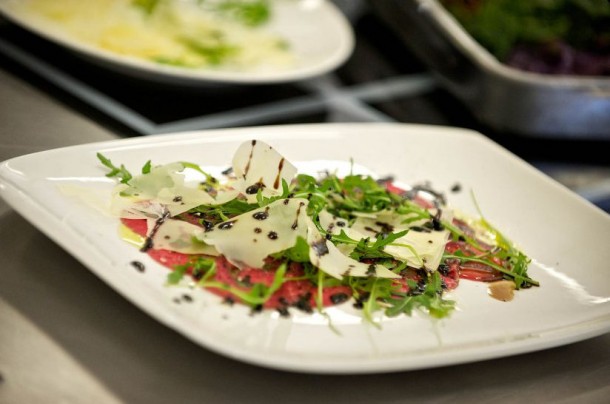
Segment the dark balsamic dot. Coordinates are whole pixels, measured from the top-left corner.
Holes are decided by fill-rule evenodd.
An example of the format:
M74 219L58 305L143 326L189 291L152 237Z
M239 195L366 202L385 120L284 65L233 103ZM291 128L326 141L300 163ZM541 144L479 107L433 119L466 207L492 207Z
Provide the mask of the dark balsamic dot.
M453 185L450 190L455 193L460 192L462 188L461 185L462 184L457 183Z
M193 299L190 295L184 294L182 297L182 298L184 301L189 303L193 301Z
M265 186L262 182L258 182L246 188L245 192L247 193L245 194L253 195L258 193L259 189L261 189L265 187Z
M269 216L268 212L264 211L266 212L257 212L252 215L253 218L261 221L267 219Z
M343 227L347 224L345 222L341 221L337 221L336 224L339 227Z
M444 264L440 264L438 267L438 272L444 276L448 276L449 274L450 268L448 265Z
M203 224L205 232L208 232L213 230L214 226L212 222L207 220L203 220L202 224Z
M276 240L278 238L278 234L276 232L272 231L270 231L267 236L268 236L268 238L272 240Z
M330 299L333 304L339 304L344 302L348 300L349 296L345 293L336 293L332 295L331 294Z
M219 225L219 229L223 230L227 230L232 228L234 224L237 220L232 220L230 221L224 222Z
M439 218L435 217L433 217L432 220L433 229L436 231L440 231L444 230L444 227L441 222Z
M328 233L325 235L325 239L328 240L332 240L332 236L334 236L330 233Z
M314 311L313 310L310 303L311 297L311 293L307 293L299 296L297 302L295 303L295 307L300 310L307 313L311 313Z
M153 247L153 244L152 237L147 237L144 242L144 243L140 249L141 252L145 252L149 250Z
M144 264L139 261L132 261L131 264L138 272L145 272L145 268Z
M177 196L173 198L173 202L181 202L183 198L181 196Z
M354 308L359 309L363 309L364 305L364 303L369 299L369 295L370 294L366 293L357 298L354 304L353 305Z
M321 257L329 253L329 250L325 239L320 239L310 245L318 257Z
M262 231L262 229L258 227L257 226L254 230L255 233L260 234Z

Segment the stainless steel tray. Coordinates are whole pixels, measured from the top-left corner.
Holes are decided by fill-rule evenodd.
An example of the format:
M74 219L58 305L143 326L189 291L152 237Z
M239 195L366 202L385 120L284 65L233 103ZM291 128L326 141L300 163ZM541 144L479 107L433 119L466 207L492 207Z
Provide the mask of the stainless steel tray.
M444 7L435 0L371 0L370 4L386 23L393 28L409 48L436 73L443 86L464 102L480 121L499 131L541 137L596 139L610 139L610 77L555 76L525 72L507 66L501 63L469 35Z

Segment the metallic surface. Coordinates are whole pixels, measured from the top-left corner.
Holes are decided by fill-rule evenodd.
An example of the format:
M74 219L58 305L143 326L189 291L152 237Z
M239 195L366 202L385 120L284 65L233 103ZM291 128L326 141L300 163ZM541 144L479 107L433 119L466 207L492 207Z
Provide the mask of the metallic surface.
M525 72L510 68L500 63L465 32L462 28L436 0L388 0L384 1L370 1L371 5L394 30L415 54L437 73L439 80L447 89L464 102L473 113L483 122L496 130L531 136L600 139L610 139L610 77L552 76Z

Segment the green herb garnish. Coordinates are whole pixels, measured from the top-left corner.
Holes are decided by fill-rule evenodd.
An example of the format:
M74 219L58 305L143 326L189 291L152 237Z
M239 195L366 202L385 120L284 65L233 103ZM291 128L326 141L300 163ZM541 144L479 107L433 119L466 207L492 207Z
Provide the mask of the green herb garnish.
M133 177L131 173L127 170L123 164L118 167L113 164L110 159L109 159L100 153L97 153L97 157L101 163L105 166L110 169L110 172L106 174L106 177L113 178L118 178L122 184L128 184Z

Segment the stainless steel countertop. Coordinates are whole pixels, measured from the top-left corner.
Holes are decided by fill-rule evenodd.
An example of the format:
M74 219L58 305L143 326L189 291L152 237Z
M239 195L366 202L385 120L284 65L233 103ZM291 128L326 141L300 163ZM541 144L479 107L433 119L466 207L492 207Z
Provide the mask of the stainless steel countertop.
M436 402L513 402L606 403L610 398L610 334L566 346L529 354L457 366L409 372L355 376L306 375L259 368L222 357L198 346L152 319L115 292L0 200L0 380L0 403L159 403L311 402L353 403L358 402L395 403L413 401ZM115 135L24 82L0 70L0 161L16 156L57 147L113 139Z

